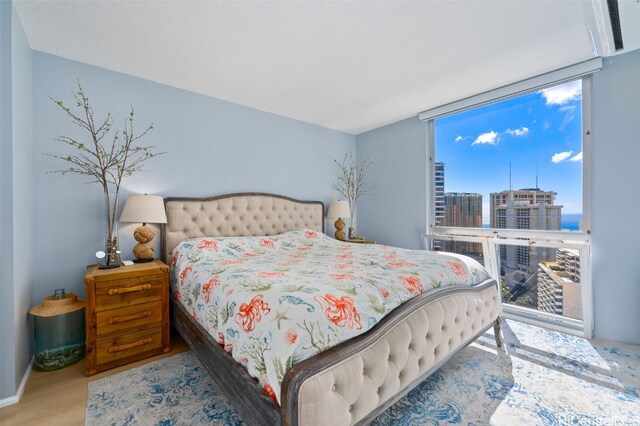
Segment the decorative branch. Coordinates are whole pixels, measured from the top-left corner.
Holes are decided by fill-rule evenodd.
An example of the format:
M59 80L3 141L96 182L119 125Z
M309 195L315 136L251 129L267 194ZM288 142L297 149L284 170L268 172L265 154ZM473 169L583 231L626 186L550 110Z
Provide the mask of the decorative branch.
M125 121L121 139L117 130L113 135L110 144L103 145L102 141L111 131L113 124L113 120L110 113L97 127L94 118L94 113L79 81L77 81L77 91L72 93L79 110L78 114L66 106L62 100L50 99L63 110L75 125L89 132L88 142L83 142L68 136L60 136L54 140L70 146L76 150L75 154L60 155L52 154L45 155L68 162L68 168L50 171L49 173L58 173L64 175L70 173L80 174L92 178L86 183L97 183L101 185L104 193L107 210L108 240L111 242L115 220L116 209L118 204L119 191L123 178L141 170L144 162L165 152L153 153L153 146L136 146L135 142L144 136L154 127L152 123L141 133L136 135L134 131L134 110L132 106L128 117ZM110 198L110 188L115 198L112 204Z
M365 173L368 168L373 164L369 156L358 166L354 162L351 151L347 151L341 163L334 159L334 161L339 168L341 173L331 187L345 197L349 202L352 219L355 214L356 204L359 197L366 195L375 196L375 186L368 187L364 187Z

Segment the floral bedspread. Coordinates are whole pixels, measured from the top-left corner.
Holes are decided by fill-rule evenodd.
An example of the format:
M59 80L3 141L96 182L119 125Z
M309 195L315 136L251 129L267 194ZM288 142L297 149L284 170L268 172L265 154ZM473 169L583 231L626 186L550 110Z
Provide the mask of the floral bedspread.
M485 269L474 260L463 256L397 248L381 245L366 245L341 242L323 234L307 230L300 230L269 237L198 238L180 243L173 252L171 266L174 295L200 324L246 369L276 401L280 402L280 386L286 372L293 364L369 330L383 317L400 304L421 293L445 285L476 284L490 277Z

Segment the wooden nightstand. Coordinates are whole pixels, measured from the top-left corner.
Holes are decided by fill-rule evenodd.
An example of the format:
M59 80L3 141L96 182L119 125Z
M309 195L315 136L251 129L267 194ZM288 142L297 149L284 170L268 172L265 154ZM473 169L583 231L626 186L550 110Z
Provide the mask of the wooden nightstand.
M363 244L377 244L377 242L368 240L360 239L350 239L352 240L346 239L348 240L344 240L345 242Z
M85 277L86 311L86 332L87 376L96 373L151 356L170 351L168 266L158 259L147 263L142 263L111 269L98 269L97 265L88 266Z

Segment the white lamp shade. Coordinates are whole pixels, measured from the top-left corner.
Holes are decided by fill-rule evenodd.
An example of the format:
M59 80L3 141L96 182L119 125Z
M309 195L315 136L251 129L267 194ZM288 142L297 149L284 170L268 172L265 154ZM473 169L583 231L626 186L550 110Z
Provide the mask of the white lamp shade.
M330 202L327 214L327 218L350 218L351 216L349 202L344 200L339 200L341 201L336 201Z
M127 199L120 217L120 222L164 223L167 222L163 199L161 196L147 195L130 195Z

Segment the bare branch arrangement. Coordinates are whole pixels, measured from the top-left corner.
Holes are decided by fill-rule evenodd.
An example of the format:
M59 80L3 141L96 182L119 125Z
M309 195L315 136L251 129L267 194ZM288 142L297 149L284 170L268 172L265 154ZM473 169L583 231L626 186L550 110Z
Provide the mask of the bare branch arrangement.
M332 185L332 188L345 197L349 202L352 221L354 217L358 198L365 195L375 196L375 186L368 187L364 187L365 173L372 162L369 156L359 165L355 164L351 151L347 151L341 163L334 159L334 161L340 170L340 174L337 179Z
M79 112L77 113L65 105L63 101L50 98L62 109L75 125L89 132L88 142L83 142L70 136L61 136L54 139L75 149L75 153L70 153L66 155L46 154L51 157L59 159L68 163L68 167L63 169L50 171L49 173L58 173L64 175L70 173L79 174L91 178L87 183L99 183L103 188L105 199L107 215L107 236L108 256L110 244L114 244L114 227L120 187L123 178L141 170L144 162L165 152L153 153L153 146L136 146L135 143L153 129L152 123L144 131L136 135L134 129L134 110L132 106L128 116L124 121L124 127L121 133L117 130L113 133L110 143L103 143L103 139L112 131L113 121L110 113L97 127L94 117L93 111L79 81L77 92L72 92Z

